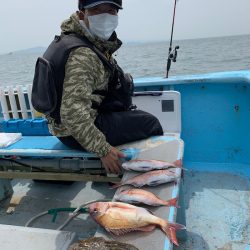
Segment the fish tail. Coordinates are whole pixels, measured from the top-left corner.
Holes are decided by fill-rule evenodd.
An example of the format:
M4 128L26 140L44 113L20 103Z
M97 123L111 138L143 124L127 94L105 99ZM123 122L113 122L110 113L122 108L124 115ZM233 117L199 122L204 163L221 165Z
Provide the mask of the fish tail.
M182 159L178 159L180 160L176 160L173 164L176 168L181 168L183 170L187 171L189 170L183 167L183 163Z
M172 199L171 199L167 201L166 202L167 206L172 206L178 208L180 208L177 203L178 202L178 198L177 197Z
M179 245L176 235L176 231L185 229L187 228L183 225L174 223L168 223L167 221L163 221L165 222L164 225L161 226L162 229L167 236L171 242L173 242L176 246L180 246Z
M182 163L182 159L178 159L180 160L176 160L173 164L175 167L182 168L183 164Z

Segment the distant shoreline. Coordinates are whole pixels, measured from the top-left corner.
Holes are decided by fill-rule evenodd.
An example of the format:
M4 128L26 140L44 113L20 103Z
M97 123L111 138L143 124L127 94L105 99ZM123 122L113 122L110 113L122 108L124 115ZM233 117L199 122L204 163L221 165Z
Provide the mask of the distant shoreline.
M46 47L42 46L38 46L30 48L27 49L15 50L7 52L0 53L0 56L4 56L8 55L19 54L36 53L40 53L42 54L46 49ZM174 41L184 41L209 39L223 38L230 37L249 36L250 36L250 34L241 34L237 35L233 35L221 36L209 37L191 38L177 39ZM124 45L126 45L133 44L131 45L138 44L163 43L163 42L167 43L170 41L168 40L148 40L146 41L126 41L125 40Z

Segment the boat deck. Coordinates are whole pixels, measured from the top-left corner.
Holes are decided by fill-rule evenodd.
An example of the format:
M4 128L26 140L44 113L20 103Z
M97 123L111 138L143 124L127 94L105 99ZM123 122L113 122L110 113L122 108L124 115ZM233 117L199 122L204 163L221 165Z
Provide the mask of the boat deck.
M79 182L69 185L44 182L17 180L13 179L12 182L14 193L11 199L1 204L0 219L0 224L23 226L33 217L43 212L56 208L67 208L71 207L76 208L87 202L94 200L107 199L112 200L116 190L110 189L109 183ZM166 135L159 137L153 137L149 139L123 145L122 148L127 149L134 149L133 152L137 152L137 157L141 159L154 159L165 160L169 162L173 162L183 157L183 142L175 135ZM147 234L136 233L135 239L138 241L132 243L130 239L124 237L119 239L119 241L126 241L133 244L141 249L172 249L172 245L164 234L159 230L155 230L152 234L148 233ZM75 219L63 230L77 233L79 239L88 238L95 235L97 228L96 223L87 214L82 214ZM68 218L68 213L60 213L55 223L52 223L52 216L50 215L40 218L31 225L35 228L58 229ZM176 183L172 183L151 188L154 193L166 200L179 196L179 188L180 180ZM176 208L172 207L170 208L163 207L159 208L151 208L155 214L172 222L176 221ZM21 151L25 151L21 145L21 149L11 149L3 154L15 155L13 154ZM141 173L125 172L123 178L128 178L132 175L137 175ZM34 156L34 152L28 151L30 156ZM145 242L147 242L149 248L145 248ZM181 169L176 169L179 173L180 176ZM45 151L40 148L38 152ZM19 153L23 156L23 152ZM44 152L47 154L51 152Z
M0 224L23 226L33 217L45 211L55 208L66 208L73 207L75 208L85 203L94 199L112 199L115 191L109 188L108 183L76 182L69 184L59 184L51 182L36 182L29 180L18 180L12 180L14 192L13 196L10 201L9 199L2 203L0 207ZM97 227L95 223L88 215L82 214L72 221L64 230L69 231L76 232L80 238L86 238L94 235ZM54 223L52 223L52 215L47 215L33 222L32 227L37 228L56 229L64 223L68 217L70 213L60 213Z
M250 175L248 165L230 164L188 163L184 166L190 170L185 171L183 191L185 203L187 230L187 242L180 241L181 245L173 249L178 250L206 250L210 249L231 250L245 250L249 249L250 239L249 233L250 229L249 223L250 219ZM107 198L112 200L115 190L109 188L107 183L76 182L70 185L50 183L41 183L23 180L13 180L14 195L11 200L7 200L1 204L0 211L0 223L22 226L32 217L39 213L53 208L62 207L76 207L90 200ZM95 235L98 228L97 224L87 215L80 215L67 226L64 230L76 232L80 238L84 239ZM41 218L33 223L33 227L38 228L57 229L68 217L68 213L61 213L58 217L55 223L51 223L52 217L51 215ZM152 237L152 243L157 243L160 249L164 249L165 240L160 239L165 236L158 228L152 233L137 233L136 238L145 243L140 249L146 249L145 244L149 247L151 243L145 242L145 237ZM124 241L132 236L127 236L119 239ZM161 208L166 213L167 209ZM167 193L162 196L167 196Z

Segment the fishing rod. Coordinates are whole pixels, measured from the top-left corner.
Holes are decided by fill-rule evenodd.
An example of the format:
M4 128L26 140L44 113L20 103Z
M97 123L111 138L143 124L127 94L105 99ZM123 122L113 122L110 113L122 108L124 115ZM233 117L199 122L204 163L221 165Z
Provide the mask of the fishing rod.
M174 28L175 21L176 9L177 1L179 0L175 0L174 9L172 25L172 29L171 34L170 44L168 56L167 65L167 69L166 78L168 78L170 69L171 68L171 64L172 62L176 62L177 58L177 51L179 48L179 46L175 46L174 50L173 48L172 50L172 44Z

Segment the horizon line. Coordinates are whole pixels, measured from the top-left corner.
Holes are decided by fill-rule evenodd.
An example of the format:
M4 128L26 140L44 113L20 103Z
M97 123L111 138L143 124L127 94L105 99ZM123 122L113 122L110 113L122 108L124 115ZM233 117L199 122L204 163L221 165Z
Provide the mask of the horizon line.
M230 35L214 36L204 37L188 38L184 38L172 39L175 41L195 40L208 39L219 38L228 37L245 36L250 35L249 33L248 34L244 34ZM146 40L124 40L123 44L138 43L144 43L161 42L167 42L170 40L161 39L157 40L148 40L144 39ZM0 56L5 55L6 55L19 52L24 52L28 50L36 49L40 48L41 49L45 48L46 50L47 46L39 46L38 44L38 46L27 48L16 50L5 52L0 52Z

